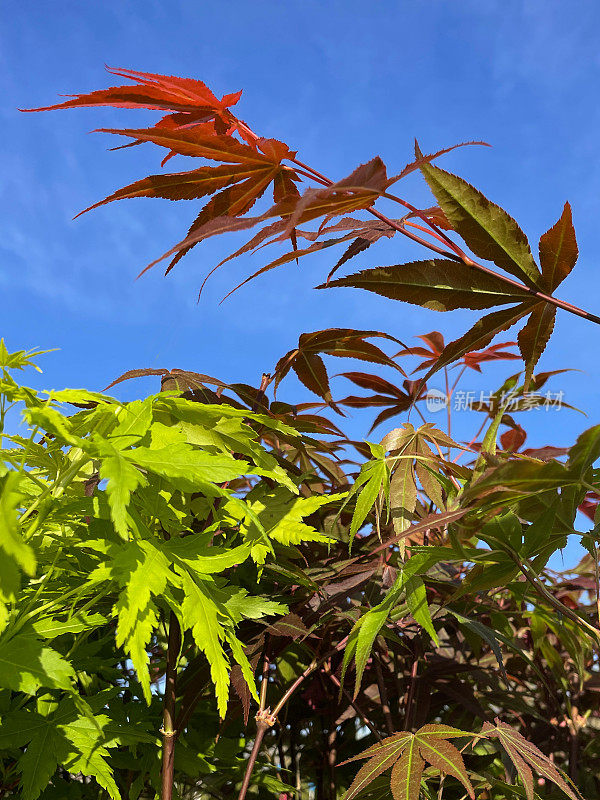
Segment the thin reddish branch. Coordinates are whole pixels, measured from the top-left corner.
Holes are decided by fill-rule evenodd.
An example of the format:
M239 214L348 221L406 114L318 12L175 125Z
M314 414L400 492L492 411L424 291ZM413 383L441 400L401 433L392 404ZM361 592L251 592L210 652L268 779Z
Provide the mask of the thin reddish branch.
M386 689L384 677L380 661L378 656L373 657L380 699L386 727L387 733L391 736L394 732L394 725L391 713L388 694Z
M351 706L369 729L376 739L381 743L382 739L380 734L356 701L343 686L335 674L331 670L327 664L325 670L333 684L342 692Z
M238 798L238 800L245 800L255 763L266 732L271 727L275 724L278 714L291 697L308 676L322 665L334 654L344 647L349 637L345 637L340 643L319 660L315 658L303 672L288 689L272 711L268 708L259 710L256 716L257 724L257 730L254 744L247 763L244 777Z
M244 776L238 797L238 800L244 800L248 789L255 763L265 735L267 731L271 728L273 723L265 718L265 712L259 712L256 717L257 721L257 730L252 750L248 759Z
M432 230L436 234L436 238L442 238L451 247L454 252L447 251L409 231L402 225L395 222L371 207L366 210L398 232L431 250L447 258L463 263L477 270L488 274L538 299L600 325L600 317L565 301L548 295L538 290L534 289L480 264L472 259L457 245L453 242L430 220L417 209L400 198L390 196L390 197L420 216ZM290 160L303 169L311 172L315 179L319 179L321 183L326 181L328 186L333 183L325 176L302 162L295 158Z

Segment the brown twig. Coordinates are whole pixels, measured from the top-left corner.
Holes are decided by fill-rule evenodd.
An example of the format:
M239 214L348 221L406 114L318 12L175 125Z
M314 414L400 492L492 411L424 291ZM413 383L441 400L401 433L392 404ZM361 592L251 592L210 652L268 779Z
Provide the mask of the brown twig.
M266 733L275 723L275 716L271 715L269 709L265 709L265 711L259 711L256 716L257 726L256 734L252 750L248 759L242 785L238 796L238 800L244 800L249 786L250 781L257 757L261 747L263 739Z
M411 676L409 688L407 696L405 711L405 730L410 730L412 721L412 711L416 687L418 671L418 657L415 655L411 670Z
M373 657L380 699L386 727L387 733L391 736L394 732L394 725L390 707L388 695L380 662L378 657Z
M169 627L165 687L163 709L163 721L161 732L163 739L161 788L161 800L171 800L173 792L174 762L176 731L174 727L176 698L177 661L181 644L181 629L176 615L171 610L169 621Z
M349 637L345 637L340 643L320 659L315 658L303 672L288 689L272 711L268 708L262 709L256 714L257 728L255 740L247 763L244 778L237 800L245 800L246 795L256 760L266 732L270 728L274 725L281 710L295 692L308 676L322 665L335 653L344 647Z

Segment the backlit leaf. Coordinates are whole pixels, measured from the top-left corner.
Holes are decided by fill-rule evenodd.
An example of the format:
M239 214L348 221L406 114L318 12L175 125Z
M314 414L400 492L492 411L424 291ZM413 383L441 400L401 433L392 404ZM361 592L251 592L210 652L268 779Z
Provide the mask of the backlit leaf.
M417 623L429 634L436 645L439 644L438 636L433 624L430 611L427 603L426 590L422 579L416 576L410 576L405 583L406 596L406 600L411 613Z
M191 629L196 644L205 654L210 665L211 675L215 688L218 711L223 718L227 708L229 680L229 661L221 644L225 634L219 620L219 607L211 598L204 584L193 580L189 575L183 574L183 584L185 595L182 607L183 620L185 628Z
M127 539L128 535L127 516L127 510L130 500L131 494L137 487L146 483L145 476L125 458L119 451L112 447L108 442L103 442L102 451L103 456L99 470L100 477L107 480L106 490L112 519L116 530L122 538Z
M400 758L393 767L391 775L391 790L394 800L418 800L420 791L422 773L425 767L425 762L419 752L415 739L411 739L409 744L404 751Z
M169 480L185 491L194 491L202 480L217 483L232 480L247 471L249 467L247 463L227 455L217 455L193 448L183 444L174 444L158 449L139 447L134 450L123 452L124 457L141 467Z
M525 784L528 795L530 797L531 786L529 770L522 770L521 760L531 767L545 779L553 783L567 795L572 800L581 800L581 796L570 780L565 776L561 772L550 759L541 752L535 745L528 741L518 732L505 723L496 718L495 725L485 722L481 733L490 738L497 738L510 757L516 753L521 758L515 765Z
M425 760L443 773L451 775L458 779L465 787L471 799L475 797L474 791L471 783L468 777L462 756L456 747L444 739L436 737L429 737L425 739L418 731L416 737L421 755Z
M34 551L23 539L18 524L18 509L22 501L23 497L19 489L20 477L18 473L10 471L4 477L0 477L0 632L3 628L6 620L4 604L15 601L17 592L20 586L20 573L22 569L29 576L34 574L36 566L36 559Z

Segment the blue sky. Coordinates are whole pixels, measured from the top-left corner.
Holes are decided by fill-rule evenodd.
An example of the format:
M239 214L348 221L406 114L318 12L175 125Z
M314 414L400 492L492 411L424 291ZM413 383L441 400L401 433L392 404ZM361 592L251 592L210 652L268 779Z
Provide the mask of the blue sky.
M555 222L566 199L571 200L580 249L580 264L560 289L561 297L600 313L598 218L600 214L598 141L600 57L597 47L600 7L594 0L374 0L370 2L310 0L234 0L224 3L142 0L91 0L87 2L3 0L0 32L2 140L0 190L2 333L10 348L58 347L61 351L45 358L40 386L101 388L122 371L136 367L180 367L256 384L303 331L336 326L384 329L405 340L437 328L450 340L467 328L473 317L468 311L443 315L347 289L314 292L333 262L328 250L250 284L221 306L218 300L244 276L264 264L263 254L234 263L212 278L199 305L195 298L205 272L239 243L235 238L200 246L165 279L159 269L135 282L138 271L180 238L199 205L150 200L115 203L73 221L74 214L122 185L159 169L157 154L148 146L109 153L112 141L92 128L141 124L140 112L93 109L29 115L15 109L57 102L57 96L112 85L102 64L201 78L218 94L244 89L238 112L262 135L278 137L299 150L299 157L333 178L341 177L374 155L381 155L393 175L410 159L415 135L428 152L463 140L484 139L494 148L465 148L447 156L442 165L466 177L517 218L536 249L538 236ZM529 445L570 444L581 429L594 423L600 394L596 367L600 329L563 312L541 369L572 367L582 371L558 377L552 386L589 414L528 412ZM416 245L396 240L371 248L350 270L424 257ZM493 388L516 367L508 362L479 380L465 379L465 388ZM395 188L416 203L432 203L420 179L413 177ZM118 395L128 399L153 389L150 383L124 386ZM282 396L309 398L290 380ZM367 432L358 418L349 422L356 436ZM463 420L458 428L466 437L473 424ZM350 388L339 381L338 396Z

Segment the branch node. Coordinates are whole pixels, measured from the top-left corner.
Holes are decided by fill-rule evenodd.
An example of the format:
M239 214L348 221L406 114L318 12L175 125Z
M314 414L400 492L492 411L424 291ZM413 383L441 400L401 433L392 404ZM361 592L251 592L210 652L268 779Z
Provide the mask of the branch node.
M271 713L270 707L258 711L255 717L257 723L265 725L270 728L276 724L277 720L277 716Z

